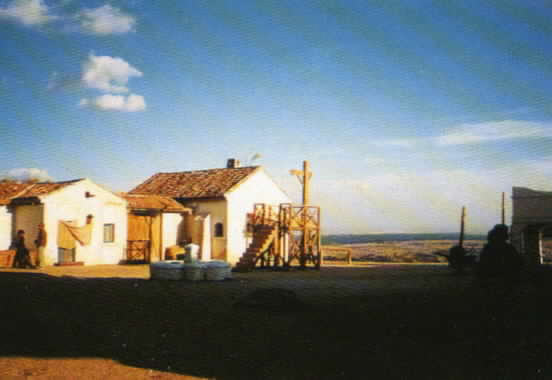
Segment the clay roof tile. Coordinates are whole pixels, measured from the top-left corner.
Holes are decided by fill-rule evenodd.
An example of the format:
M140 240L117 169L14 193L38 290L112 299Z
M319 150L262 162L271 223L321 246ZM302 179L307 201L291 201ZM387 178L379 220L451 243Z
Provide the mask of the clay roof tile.
M130 191L129 194L152 194L168 196L172 198L185 198L189 199L202 198L219 198L232 189L260 167L253 166L251 167L229 168L202 170L168 173L157 173Z

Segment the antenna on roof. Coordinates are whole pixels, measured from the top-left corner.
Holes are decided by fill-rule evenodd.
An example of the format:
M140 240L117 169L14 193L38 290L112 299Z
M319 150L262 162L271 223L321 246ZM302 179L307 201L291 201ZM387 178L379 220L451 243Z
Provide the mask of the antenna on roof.
M255 153L253 156L252 155L248 161L248 165L250 165L255 161L261 158L263 156L259 153Z

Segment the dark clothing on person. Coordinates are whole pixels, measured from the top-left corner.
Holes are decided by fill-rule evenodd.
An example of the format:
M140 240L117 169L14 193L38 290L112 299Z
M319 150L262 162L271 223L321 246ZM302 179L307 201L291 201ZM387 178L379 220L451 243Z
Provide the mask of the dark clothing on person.
M480 258L480 272L487 276L493 277L503 275L510 277L518 275L522 265L522 261L521 257L513 245L506 242L500 242L502 243L489 244L485 245Z
M457 272L461 272L463 271L466 264L466 250L462 247L458 245L456 245L449 250L449 262L450 266L456 270Z
M484 247L480 256L478 274L481 280L502 280L506 284L513 285L518 282L523 264L523 259L514 246L506 241L508 237L507 227L502 225L498 225L488 233L488 242Z
M29 252L25 245L24 235L18 235L13 245L14 249L15 247L16 252L14 260L14 267L17 268L27 268L27 267L31 268L33 267L31 263Z
M37 247L45 247L47 244L47 232L43 229L39 229L35 243Z

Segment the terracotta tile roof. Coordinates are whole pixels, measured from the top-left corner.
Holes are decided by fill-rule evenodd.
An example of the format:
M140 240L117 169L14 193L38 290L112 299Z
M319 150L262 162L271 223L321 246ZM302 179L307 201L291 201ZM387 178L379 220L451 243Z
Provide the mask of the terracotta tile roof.
M123 193L119 195L121 195L128 203L128 207L132 209L136 209L161 210L181 212L191 211L190 209L185 207L178 202L169 197L156 195L131 194Z
M10 201L10 199L16 196L27 188L33 185L30 184L10 183L0 183L0 205L7 205Z
M531 198L550 197L552 196L552 192L548 191L543 191L535 190L523 187L513 187L513 191L512 197L515 198L524 198L526 197Z
M150 194L163 195L175 198L185 198L189 199L206 198L219 198L244 180L251 174L259 168L257 165L252 167L228 168L169 173L157 173L144 182L133 189L128 193L137 194Z
M31 185L22 193L17 196L18 199L23 198L32 198L49 194L55 191L72 184L80 181L83 179L75 179L77 180L64 181L60 182L44 183L36 183Z

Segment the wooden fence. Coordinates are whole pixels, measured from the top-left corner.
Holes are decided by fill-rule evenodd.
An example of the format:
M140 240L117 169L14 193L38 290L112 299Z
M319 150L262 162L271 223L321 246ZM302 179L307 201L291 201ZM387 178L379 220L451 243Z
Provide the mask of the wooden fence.
M322 260L324 263L324 258L325 256L329 256L333 253L342 254L344 254L346 263L349 265L353 264L352 263L352 248L341 246L335 246L326 245L322 246Z

